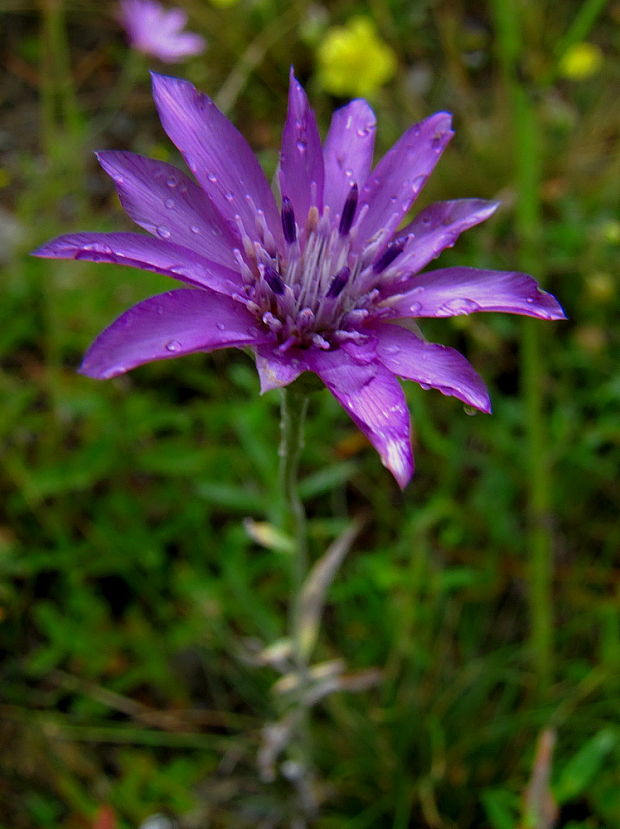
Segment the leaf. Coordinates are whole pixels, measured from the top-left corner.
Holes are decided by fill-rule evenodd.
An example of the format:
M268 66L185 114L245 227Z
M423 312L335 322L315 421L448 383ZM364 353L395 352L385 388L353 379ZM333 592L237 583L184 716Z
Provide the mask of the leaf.
M361 521L353 521L344 531L328 548L321 558L315 563L301 589L296 609L298 626L300 637L299 647L306 658L313 650L317 637L326 593L335 576L337 571L361 528Z
M514 794L506 790L497 788L495 789L487 789L482 794L482 803L488 820L492 829L515 829L517 822L517 815L518 801Z
M605 758L617 742L617 734L610 728L604 728L587 741L567 763L562 770L554 787L554 792L558 802L562 804L575 798L583 793L601 769Z
M246 531L250 538L258 544L268 549L278 552L292 554L294 550L294 544L292 539L273 525L267 522L257 521L248 517L243 522Z

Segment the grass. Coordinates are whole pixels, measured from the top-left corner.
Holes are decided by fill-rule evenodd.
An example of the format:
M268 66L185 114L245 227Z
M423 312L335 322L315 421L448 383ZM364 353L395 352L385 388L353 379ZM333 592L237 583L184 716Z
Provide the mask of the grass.
M344 658L351 672L380 668L381 682L364 692L332 694L315 712L313 726L316 760L326 789L319 826L526 829L528 782L545 776L536 741L546 728L558 736L549 771L563 829L605 829L620 823L619 673L620 637L617 572L620 446L617 312L618 218L617 12L611 4L567 2L559 13L532 3L494 2L471 15L440 4L374 2L367 6L399 57L399 75L376 96L381 151L412 121L442 107L455 111L457 133L423 199L499 196L505 204L497 218L465 235L441 263L531 270L565 304L570 320L561 324L533 323L494 314L427 322L426 336L463 350L490 385L495 415L468 417L456 400L408 386L415 427L417 475L403 496L341 410L324 391L311 397L301 471L313 558L331 542L351 516L364 515L365 525L329 594L319 652L320 659ZM269 690L277 673L252 665L252 655L284 634L289 564L287 553L257 546L244 529L243 518L278 518L278 396L259 396L255 370L245 354L226 352L148 365L118 380L98 384L74 372L92 336L132 302L170 286L164 278L123 268L29 259L26 251L58 232L130 228L89 152L104 145L176 159L156 122L140 57L131 65L111 10L57 2L9 11L1 45L9 77L2 101L7 240L3 248L1 350L0 689L0 828L74 829L95 826L103 806L111 806L120 829L129 829L162 809L178 815L183 828L286 825L287 791L259 783L255 762L262 727L278 708ZM221 100L273 172L290 62L308 84L324 130L334 102L314 81L313 49L323 27L346 20L358 7L335 2L323 21L308 3L241 2L228 9L187 2L194 23L210 40L209 54L175 70ZM577 83L557 76L558 49L585 38L607 52L601 73Z

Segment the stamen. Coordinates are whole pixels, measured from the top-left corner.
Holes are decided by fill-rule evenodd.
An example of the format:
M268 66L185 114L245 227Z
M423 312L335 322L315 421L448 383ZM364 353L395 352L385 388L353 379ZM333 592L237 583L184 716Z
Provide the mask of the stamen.
M328 350L331 348L331 344L323 337L320 334L316 333L312 337L312 343L316 346L322 350Z
M408 236L404 236L389 243L377 260L373 264L372 269L375 274L379 274L387 268L402 252L406 244Z
M284 237L288 244L292 244L296 241L297 235L297 230L294 212L292 204L289 198L284 196L282 200L281 218Z
M359 331L355 331L339 329L333 333L334 338L339 342L353 342L356 344L361 344L369 340L369 335L363 333Z
M339 234L343 236L348 234L353 223L357 207L359 193L357 184L354 183L351 187L344 203L340 219L339 228Z
M283 295L285 290L285 286L281 277L273 267L267 264L263 266L263 276L273 293L277 295Z
M307 232L310 233L316 230L320 219L318 208L313 204L309 209L307 218L306 227Z
M263 323L268 326L271 330L276 332L282 329L282 322L277 318L269 311L263 314L262 319Z
M325 297L330 299L334 299L338 297L344 288L348 281L350 276L350 268L346 265L334 276Z
M310 329L313 325L315 320L315 316L311 308L305 307L298 313L297 318L297 324L300 330L306 330Z

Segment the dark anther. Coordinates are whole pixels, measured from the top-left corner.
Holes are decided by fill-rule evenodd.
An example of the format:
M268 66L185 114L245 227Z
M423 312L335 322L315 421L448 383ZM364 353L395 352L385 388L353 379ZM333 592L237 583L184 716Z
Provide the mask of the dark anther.
M350 274L350 270L346 265L334 276L326 295L327 298L334 299L338 297L348 281Z
M263 274L265 280L275 295L283 295L285 288L284 283L281 277L273 267L265 264Z
M373 265L373 271L377 274L383 271L401 254L407 242L408 236L404 236L389 243L378 258Z
M288 197L284 196L282 200L281 218L284 237L287 243L291 244L295 242L297 234L295 217L292 203Z
M349 233L354 219L358 201L358 189L357 184L353 184L350 189L344 203L340 219L339 228L339 234L344 236Z

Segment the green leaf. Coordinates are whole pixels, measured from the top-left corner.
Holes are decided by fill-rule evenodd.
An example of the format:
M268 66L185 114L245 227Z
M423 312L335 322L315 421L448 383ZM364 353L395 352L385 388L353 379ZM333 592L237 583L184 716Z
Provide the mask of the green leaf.
M519 802L517 797L512 793L503 789L488 789L483 792L481 797L483 806L492 829L515 829L517 823L517 819Z
M555 796L559 804L568 802L583 793L600 770L607 755L617 742L617 735L610 727L600 731L584 744L562 769L554 789Z

